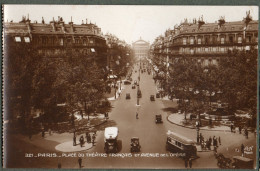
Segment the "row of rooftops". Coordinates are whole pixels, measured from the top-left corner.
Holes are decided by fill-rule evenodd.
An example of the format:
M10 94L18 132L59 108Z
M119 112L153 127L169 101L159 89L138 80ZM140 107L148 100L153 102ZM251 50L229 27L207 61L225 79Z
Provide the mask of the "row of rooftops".
M174 29L169 29L165 31L165 35L163 36L158 36L155 40L153 44L161 43L166 40L170 40L176 37L178 37L184 35L191 35L208 34L217 33L215 34L230 33L239 33L243 34L244 31L249 32L258 32L258 20L252 20L252 18L250 15L250 11L246 12L246 16L242 21L226 22L224 17L219 17L221 18L217 21L219 22L211 23L206 23L203 21L203 17L201 17L198 21L195 19L193 19L193 22L188 22L188 20L186 19L178 25L174 25Z
M4 33L7 34L58 34L67 34L84 35L89 34L102 36L101 30L96 24L88 23L86 22L84 25L83 20L81 25L77 24L73 24L73 22L72 21L67 24L65 24L65 23L61 17L58 17L60 18L56 21L53 19L49 24L45 23L44 19L41 23L34 22L33 24L28 18L27 21L24 17L19 23L9 22L4 22Z

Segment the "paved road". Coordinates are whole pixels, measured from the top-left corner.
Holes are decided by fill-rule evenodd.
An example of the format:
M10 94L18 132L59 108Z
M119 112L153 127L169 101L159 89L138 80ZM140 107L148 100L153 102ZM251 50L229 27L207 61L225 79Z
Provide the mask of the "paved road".
M196 130L180 127L170 123L166 120L167 114L163 110L168 102L172 108L177 103L168 101L167 102L157 99L153 102L150 101L150 95L156 93L156 87L151 76L144 72L141 76L140 88L142 92L142 97L140 100L141 107L137 108L136 103L137 90L131 88L131 85L126 85L120 98L112 102L113 108L109 115L110 118L108 124L104 125L102 129L106 126L117 126L119 129L119 138L122 142L122 147L118 154L130 155L130 141L131 137L135 136L139 137L142 148L139 154L146 153L153 153L166 154L168 153L165 148L166 140L166 132L170 130L196 141ZM25 158L24 155L29 152L36 153L50 153L57 152L54 147L63 139L67 139L71 140L72 135L68 134L62 134L51 141L42 139L40 135L33 137L33 141L29 141L27 137L19 138L17 142L16 138L8 140L10 143L9 147L19 150L17 151L12 151L9 156L12 160L7 167L42 168L57 168L58 161L62 164L62 168L78 168L78 157L63 157ZM161 157L157 158L151 157L113 157L83 157L83 168L150 168L173 169L184 168L184 164L183 160L177 157ZM235 149L239 149L242 142L245 146L252 147L253 154L246 154L247 157L255 159L256 152L256 139L253 134L249 134L249 139L245 139L243 135L236 133L212 131L201 131L205 138L213 137L213 135L221 137L222 144L219 149L225 156L230 157L234 155L240 155L241 153ZM213 152L199 152L198 154L200 158L193 161L193 168L217 168L216 161L213 155ZM100 154L104 153L104 131L98 131L97 141L96 146L87 151L77 152L77 154ZM163 118L163 124L155 124L155 114L162 114ZM126 101L125 97L126 93L131 93L131 99ZM133 80L137 80L138 73L133 73ZM138 109L139 119L135 119L135 114ZM18 144L24 144L21 146Z
M195 140L196 136L196 131L176 126L168 122L166 118L167 114L161 110L164 108L162 101L159 98L152 102L150 100L150 95L155 95L156 91L156 87L152 78L152 75L148 75L147 73L142 73L140 81L140 88L142 92L142 97L140 100L140 107L136 107L137 99L137 89L132 89L130 85L126 85L124 90L120 98L114 102L112 111L110 114L110 119L116 121L116 125L119 129L119 138L122 142L122 148L119 153L120 154L130 153L130 139L135 136L140 138L140 142L142 147L140 154L145 153L154 153L165 154L170 153L165 149L166 139L166 134L167 130L173 130L176 132ZM128 157L124 158L118 157L109 157L107 158L101 158L102 162L97 163L97 158L88 158L86 163L89 163L88 167L95 168L105 168L109 167L114 168L162 168L166 169L177 168L184 168L184 163L182 159L177 157ZM93 152L104 153L104 139L103 132L101 132L97 140L98 142L95 148L94 148L88 152ZM162 114L163 118L163 124L155 124L155 114ZM126 93L131 93L131 99L126 101L125 97ZM137 80L138 76L138 72L132 75L133 80ZM208 153L200 154L203 157L209 158ZM194 161L194 167L203 167L196 164L197 161ZM139 114L139 120L135 116L137 110Z

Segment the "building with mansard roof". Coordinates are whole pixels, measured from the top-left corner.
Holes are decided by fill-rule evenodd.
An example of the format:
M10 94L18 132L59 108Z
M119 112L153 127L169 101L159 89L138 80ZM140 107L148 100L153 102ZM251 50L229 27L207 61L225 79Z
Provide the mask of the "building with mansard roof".
M72 21L67 24L63 21L62 17L59 17L57 21L54 20L49 23L45 23L43 18L41 23L32 22L24 17L19 23L9 22L3 22L4 32L4 43L5 47L20 46L26 49L27 47L36 50L39 55L52 57L59 56L66 53L70 50L83 54L90 58L95 59L98 63L106 61L102 58L106 58L107 48L106 41L104 37L101 32L100 28L94 24L82 21L82 24L74 24ZM106 64L104 62L104 67Z
M197 21L195 18L192 23L188 22L186 18L180 25L176 26L171 31L170 29L166 31L164 36L159 36L153 44L151 49L152 53L152 57L157 60L166 63L173 63L176 58L188 57L195 61L199 62L204 65L217 64L219 60L223 57L228 57L228 52L235 50L247 50L258 49L258 20L252 20L249 11L246 16L242 21L226 22L224 17L221 17L218 22L212 23L208 23L204 22L202 17Z

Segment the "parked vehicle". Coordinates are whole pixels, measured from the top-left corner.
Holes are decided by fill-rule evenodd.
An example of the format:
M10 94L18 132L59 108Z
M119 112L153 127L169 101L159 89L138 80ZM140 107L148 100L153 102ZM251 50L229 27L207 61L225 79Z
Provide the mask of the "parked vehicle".
M137 137L132 137L131 140L131 147L130 151L133 152L140 152L141 147L139 142L139 138Z
M162 118L162 116L160 115L156 115L155 118L155 122L158 123L163 123Z
M255 160L251 159L245 157L239 156L233 156L233 164L232 162L233 168L238 169L254 169L254 161Z
M166 149L174 153L185 153L185 157L190 158L194 158L192 159L198 158L197 153L197 149L195 145L196 143L192 140L188 139L188 138L178 134L169 130L167 133Z
M155 101L155 99L154 95L151 95L150 98L151 101Z
M105 128L104 136L105 138L105 145L104 149L106 153L110 153L110 152L114 153L118 152L118 144L117 140L118 136L118 128L116 127L109 127Z
M124 81L124 85L128 85L132 83L130 82L132 81L126 80Z
M131 99L130 93L126 93L126 99Z

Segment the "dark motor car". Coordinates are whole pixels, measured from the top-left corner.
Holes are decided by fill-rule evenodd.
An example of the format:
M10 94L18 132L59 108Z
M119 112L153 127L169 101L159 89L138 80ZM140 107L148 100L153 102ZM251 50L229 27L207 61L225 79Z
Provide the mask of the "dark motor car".
M162 119L162 115L158 114L160 115L156 115L155 118L155 122L158 123L162 123L163 122Z
M130 93L126 93L126 99L130 99L131 98Z
M133 152L140 152L141 146L139 142L139 138L137 137L132 137L131 140L131 147L130 151Z

